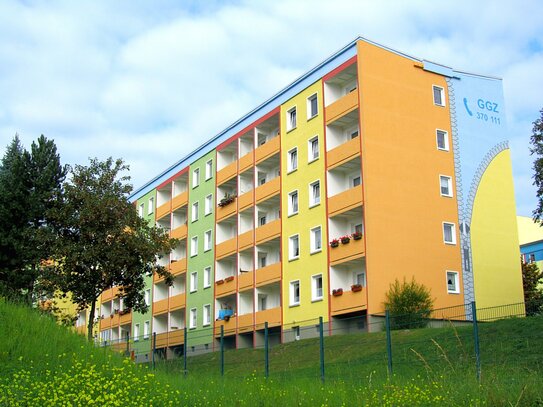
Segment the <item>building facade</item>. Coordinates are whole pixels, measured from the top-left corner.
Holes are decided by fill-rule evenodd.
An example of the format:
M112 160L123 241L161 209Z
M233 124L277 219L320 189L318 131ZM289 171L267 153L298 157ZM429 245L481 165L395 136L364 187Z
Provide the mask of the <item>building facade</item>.
M401 53L359 37L206 143L136 191L132 198L143 216L148 216L181 241L177 248L159 260L176 276L172 288L155 278L150 284L152 316L150 331L157 333L157 347L168 353L182 348L186 329L192 351L211 349L222 332L228 347L243 347L261 344L265 323L279 341L291 340L298 335L296 329L321 317L329 325L346 323L353 316L365 322L384 310L384 296L395 279L412 278L430 288L437 309L476 301L482 307L523 301L510 153L508 148L501 80L462 72ZM116 338L126 330L141 334L141 322L137 332L134 323L103 329L117 329ZM115 300L102 298L103 315Z

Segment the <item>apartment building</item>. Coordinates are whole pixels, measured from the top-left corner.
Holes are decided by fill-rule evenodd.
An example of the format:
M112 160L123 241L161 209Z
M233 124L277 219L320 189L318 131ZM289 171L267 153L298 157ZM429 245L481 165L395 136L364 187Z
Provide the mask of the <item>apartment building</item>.
M213 349L222 333L228 347L250 347L262 342L265 322L278 342L297 338L297 328L321 316L327 325L349 324L354 316L365 324L384 310L385 293L394 279L413 278L430 288L436 308L461 305L475 300L482 307L523 301L510 153L508 147L501 79L467 73L398 52L360 37L327 59L133 193L132 198L140 212L181 240L178 247L160 260L176 276L172 288L156 277L149 282L151 312L146 316L117 322L113 311L110 323L101 325L102 337L119 338L128 331L133 338L157 333L157 347L166 353L182 350L186 329L192 351ZM103 323L120 300L112 293L102 295Z

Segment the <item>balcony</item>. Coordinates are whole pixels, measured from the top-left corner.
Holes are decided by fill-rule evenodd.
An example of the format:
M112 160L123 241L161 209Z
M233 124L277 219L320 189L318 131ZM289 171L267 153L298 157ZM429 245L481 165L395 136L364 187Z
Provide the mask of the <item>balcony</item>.
M252 190L243 194L238 198L239 204L239 210L242 211L244 210L253 204L254 200L253 199L253 192Z
M232 202L224 206L217 206L216 213L217 221L220 221L229 217L237 212L237 198L234 198Z
M345 95L331 104L326 107L325 110L326 123L327 125L331 123L354 110L358 107L358 92L354 91Z
M367 307L366 289L364 286L361 291L356 292L350 291L344 291L342 295L338 296L330 295L330 308L332 316L338 315L345 314L366 309Z
M239 283L238 282L239 291L245 290L253 287L254 273L253 271L245 271L241 273L240 273L238 277Z
M352 139L327 152L327 165L329 169L333 168L347 162L360 155L360 140L357 136L357 138Z
M171 201L169 201L165 203L156 208L156 218L157 220L162 218L170 213L171 209Z
M217 260L228 256L236 252L237 248L237 241L236 237L227 240L217 245L215 251Z
M280 178L279 176L264 184L257 187L255 193L256 202L259 203L275 195L279 194L280 190Z
M167 347L168 345L168 332L166 332L162 333L156 334L156 348L160 348Z
M110 316L110 326L113 327L117 326L119 325L120 317L118 312L116 313L114 313L113 316Z
M168 298L165 298L165 299L153 302L153 308L152 306L153 311L153 315L158 315L167 312L168 308Z
M119 312L119 323L120 325L124 325L132 322L132 315L131 311L126 311L121 315Z
M253 156L252 151L240 158L239 163L239 172L241 173L245 171L250 168L253 164Z
M280 136L276 136L266 143L258 147L255 151L255 159L256 163L260 163L260 162L277 153L279 153L280 149Z
M184 191L173 198L172 203L172 211L177 209L188 204L188 191Z
M240 333L249 332L253 330L253 312L242 315L238 315L238 333Z
M170 297L169 306L170 311L180 309L185 307L186 301L186 297L185 293L180 294L174 295Z
M172 260L171 264L170 265L170 272L175 276L183 273L186 272L187 266L187 261L186 257L176 260Z
M182 329L177 329L171 331L167 333L168 337L168 346L174 346L179 345L184 343L184 330Z
M104 316L104 318L100 320L100 325L99 327L100 331L106 330L110 328L111 324L110 320L110 316L108 315L109 316Z
M238 243L239 251L245 250L254 244L254 230L250 230L238 236Z
M217 185L219 185L227 181L237 175L237 161L235 160L217 172L217 176L216 177L217 181Z
M172 238L181 239L185 239L187 236L187 232L188 228L186 224L185 224L173 229L170 233L170 237Z
M237 317L233 316L231 317L230 317L228 321L224 320L217 320L215 323L215 335L216 337L220 337L221 333L221 326L224 326L224 334L225 336L232 335L236 333L236 323Z
M333 265L339 264L348 261L363 257L364 255L364 237L358 240L351 239L349 243L345 244L340 243L339 246L334 248L332 246L329 250L330 256L330 264Z
M279 262L256 270L256 283L257 287L279 281L281 280L281 263Z
M281 325L281 307L272 308L267 310L261 311L256 312L256 330L264 329L265 325L264 323L268 321L268 327L273 327Z
M256 244L260 244L264 242L280 236L281 232L281 222L280 218L270 222L262 226L261 226L256 229Z
M104 290L101 295L101 302L103 303L109 301L113 298L113 290L111 287L110 289Z
M227 277L226 279L217 281L216 284L215 291L215 295L216 297L220 297L234 293L236 290L236 283L237 277L233 276L234 277ZM222 283L219 282L222 281Z
M363 195L362 186L360 185L344 191L329 198L328 199L328 212L330 217L334 216L357 207L362 205L363 199Z

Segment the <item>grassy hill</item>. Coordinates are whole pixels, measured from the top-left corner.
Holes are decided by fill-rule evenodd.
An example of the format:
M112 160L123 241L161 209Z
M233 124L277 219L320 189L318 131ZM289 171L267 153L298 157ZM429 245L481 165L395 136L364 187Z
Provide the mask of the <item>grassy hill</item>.
M157 363L156 372L145 366L136 366L118 354L87 344L83 338L33 310L7 303L0 299L0 405L5 406L163 405L230 406L325 405L336 406L347 405L397 406L432 405L543 406L543 317L512 319L480 325L482 380L480 385L476 379L471 327L428 329L393 332L394 377L387 377L385 338L383 333L343 335L325 338L326 383L319 382L319 340L309 339L270 348L270 379L263 379L263 349L250 349L225 352L225 377L219 376L219 353L189 357L185 376L179 361Z

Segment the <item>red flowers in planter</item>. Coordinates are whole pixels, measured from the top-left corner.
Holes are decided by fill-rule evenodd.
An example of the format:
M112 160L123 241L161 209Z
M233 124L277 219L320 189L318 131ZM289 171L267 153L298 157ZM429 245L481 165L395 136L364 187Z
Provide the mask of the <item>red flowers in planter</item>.
M234 280L234 276L229 276L225 278L225 282L229 282Z
M361 284L353 284L351 287L351 291L353 292L357 292L361 291L363 287L362 286Z
M339 245L339 241L338 239L334 239L330 242L330 246L333 248L338 247Z
M217 280L216 283L216 285L219 285L224 284L224 280L222 278L221 280Z
M332 295L335 296L341 296L343 293L343 289L341 288L337 288L339 289L333 289L332 291Z
M362 237L362 233L360 232L355 232L351 235L354 240L360 240Z

